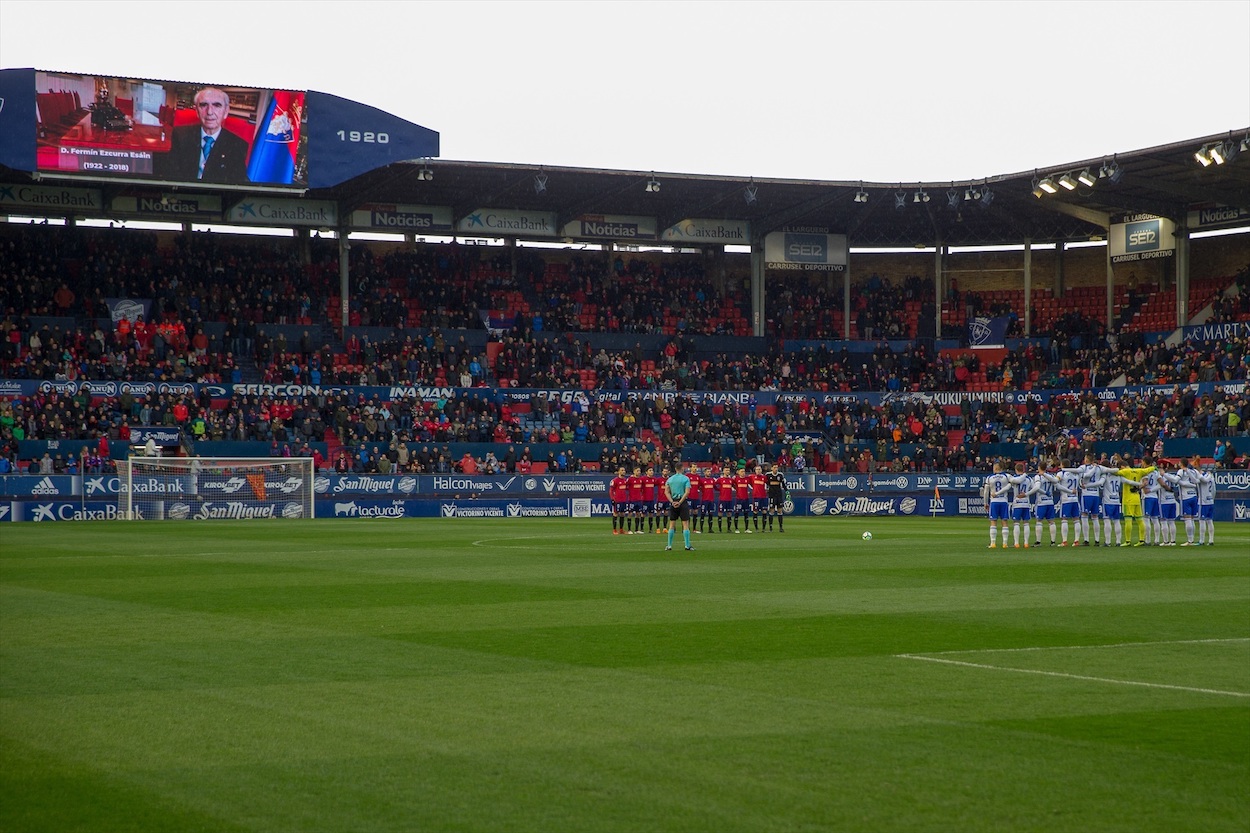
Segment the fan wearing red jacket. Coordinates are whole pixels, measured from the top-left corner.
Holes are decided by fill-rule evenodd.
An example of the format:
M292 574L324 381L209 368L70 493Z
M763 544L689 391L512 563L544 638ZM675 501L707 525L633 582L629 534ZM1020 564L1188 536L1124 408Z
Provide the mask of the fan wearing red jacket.
M734 478L730 473L730 467L724 466L720 476L716 479L716 483L719 499L717 512L718 524L718 531L724 531L726 518L732 519L735 514L735 489Z
M741 467L733 478L736 495L736 512L734 516L734 533L739 534L738 523L741 518L747 533L751 533L748 517L749 508L750 478L746 472L745 467Z
M628 499L626 470L622 466L609 483L609 493L611 504L613 535L626 534L626 519L628 511Z
M767 478L761 465L757 464L753 473L749 476L751 489L750 511L755 531L760 530L761 519L767 507Z
M699 522L700 532L705 518L709 534L713 533L712 524L712 518L715 512L717 478L714 468L709 466L700 479L702 492L701 496Z

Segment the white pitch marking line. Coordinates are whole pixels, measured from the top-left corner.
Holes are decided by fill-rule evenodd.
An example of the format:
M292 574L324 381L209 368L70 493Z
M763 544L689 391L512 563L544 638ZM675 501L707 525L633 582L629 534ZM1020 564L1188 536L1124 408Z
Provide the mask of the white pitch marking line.
M926 655L935 656L958 654L1000 653L1028 652L1058 650L1073 650L1119 648L1147 646L1197 644L1209 644L1243 642L1250 642L1250 637L1244 638L1218 638L1187 640L1147 641L1106 644L1063 646L1044 646L990 649L974 649L930 652ZM902 656L917 656L915 655L898 655Z
M1192 687L1105 678L1032 669L1011 668L932 657L906 654L900 654L896 657L901 658L989 670L1004 671L1089 681L1159 689L1175 690L1242 698L1250 698L1250 693L1229 691Z

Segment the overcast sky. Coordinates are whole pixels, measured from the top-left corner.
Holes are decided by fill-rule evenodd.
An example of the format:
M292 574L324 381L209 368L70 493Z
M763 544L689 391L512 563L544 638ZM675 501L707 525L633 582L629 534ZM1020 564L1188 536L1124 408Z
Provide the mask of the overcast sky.
M662 2L293 2L73 2L0 0L0 65L146 78L323 91L376 106L440 132L443 158L747 176L898 182L964 180L1055 166L1112 154L1250 127L1250 0L1215 2Z

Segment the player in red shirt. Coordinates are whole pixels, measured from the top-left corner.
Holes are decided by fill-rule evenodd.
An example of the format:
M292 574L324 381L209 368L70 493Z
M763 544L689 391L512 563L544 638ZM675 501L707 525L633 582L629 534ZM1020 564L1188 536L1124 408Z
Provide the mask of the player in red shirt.
M739 533L738 522L741 518L748 534L750 532L748 516L749 506L750 478L746 473L745 467L741 467L732 479L736 495L736 512L734 516L734 530L735 534Z
M633 529L629 530L628 534L641 534L642 516L643 492L644 480L641 468L636 466L633 475L627 478L627 491L629 503L628 516L633 521L632 525Z
M724 524L727 515L731 520L735 514L735 496L734 479L728 466L724 466L716 482L719 499L717 512L718 522L718 531L724 531Z
M690 484L686 502L691 516L691 527L694 532L698 533L698 522L700 506L700 491L702 480L698 467L691 465L687 474Z
M655 478L655 491L653 508L657 535L666 532L668 521L668 508L670 504L666 492L666 484L672 472L666 464L662 467L660 475Z
M715 511L717 478L714 467L708 466L701 478L702 491L700 505L699 523L700 531L704 520L706 518L709 535L713 532L712 527L712 517Z
M609 483L609 494L611 503L613 535L626 534L626 518L628 505L627 480L625 467L621 467Z
M762 517L767 507L767 477L764 473L762 466L757 464L753 473L749 476L751 489L751 502L750 509L755 531L759 530Z
M658 479L655 475L654 467L649 467L643 477L641 509L646 518L647 532L653 532L656 520L655 505L655 496Z

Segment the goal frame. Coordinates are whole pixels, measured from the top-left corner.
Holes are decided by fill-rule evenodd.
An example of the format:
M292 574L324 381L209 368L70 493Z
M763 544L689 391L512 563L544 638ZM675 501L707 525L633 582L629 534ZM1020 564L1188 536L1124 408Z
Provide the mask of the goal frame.
M315 465L311 457L153 457L133 455L118 462L118 518L130 520L304 518L315 518Z

